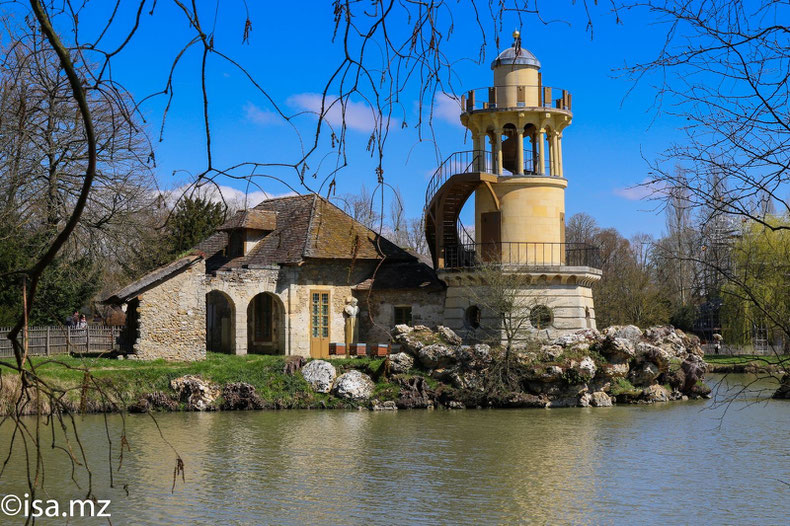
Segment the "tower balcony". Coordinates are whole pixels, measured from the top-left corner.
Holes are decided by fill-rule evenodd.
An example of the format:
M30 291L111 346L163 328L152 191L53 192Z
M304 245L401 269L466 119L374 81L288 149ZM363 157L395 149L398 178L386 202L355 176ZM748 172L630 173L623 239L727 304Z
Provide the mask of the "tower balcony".
M470 270L490 266L515 271L526 271L531 273L552 272L574 269L600 275L601 260L599 248L585 243L525 242L511 242L501 241L488 243L462 243L444 246L444 270Z
M564 89L538 84L534 85L510 85L479 88L471 90L461 97L461 105L466 113L499 111L506 110L556 110L571 115L572 100L571 93Z

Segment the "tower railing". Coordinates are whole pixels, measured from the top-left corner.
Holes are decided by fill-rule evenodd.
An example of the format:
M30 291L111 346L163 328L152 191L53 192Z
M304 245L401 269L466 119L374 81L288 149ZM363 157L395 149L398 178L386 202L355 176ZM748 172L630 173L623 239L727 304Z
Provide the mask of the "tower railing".
M489 264L507 267L536 268L545 268L554 269L567 266L573 266L597 268L601 267L600 251L597 247L583 243L523 242L493 242L491 243L466 243L444 247L444 267L448 269L473 268Z
M536 84L538 85L520 85L487 87L469 90L466 94L461 97L462 108L467 112L491 109L540 107L571 111L572 104L571 93L564 89Z
M426 188L425 199L426 206L430 203L438 190L442 186L446 180L454 175L459 174L475 172L481 172L492 173L493 167L492 156L491 152L480 150L465 151L455 152L446 158L434 173Z

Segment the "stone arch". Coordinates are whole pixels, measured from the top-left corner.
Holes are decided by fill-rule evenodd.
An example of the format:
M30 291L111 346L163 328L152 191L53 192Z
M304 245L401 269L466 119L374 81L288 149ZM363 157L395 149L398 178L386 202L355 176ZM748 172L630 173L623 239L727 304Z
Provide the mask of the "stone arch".
M252 298L247 307L247 347L248 353L265 354L285 354L285 310L281 299L275 294L268 292L261 292Z
M227 293L217 290L212 290L206 294L206 347L207 351L231 354L235 353L235 304Z

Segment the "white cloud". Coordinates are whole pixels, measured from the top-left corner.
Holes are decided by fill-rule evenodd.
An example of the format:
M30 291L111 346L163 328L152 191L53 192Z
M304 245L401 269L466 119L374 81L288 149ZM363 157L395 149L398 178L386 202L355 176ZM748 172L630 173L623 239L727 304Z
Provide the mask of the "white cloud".
M459 117L462 112L461 102L444 93L436 94L434 101L433 113L434 117L459 127L462 127Z
M650 179L645 179L640 183L629 187L615 188L613 191L614 194L625 199L635 201L646 199L653 197L659 197L662 193L665 186Z
M371 133L376 125L376 112L365 103L349 101L345 108L345 121L347 128L366 133ZM315 93L302 93L290 96L286 101L288 105L300 111L312 113L316 117L321 113L322 95ZM326 97L324 112L325 110L324 120L339 131L343 121L343 112L341 104L332 97Z
M248 208L254 207L262 201L279 197L295 195L294 191L280 194L275 194L259 190L251 191L245 195L244 191L238 189L223 185L216 186L212 185L208 185L193 189L186 185L174 189L161 192L168 205L172 206L184 195L196 197L203 197L215 202L225 202L230 209L237 210L242 209L246 206Z
M247 102L243 109L247 120L257 124L265 125L279 123L282 118L277 113L260 108L251 102Z

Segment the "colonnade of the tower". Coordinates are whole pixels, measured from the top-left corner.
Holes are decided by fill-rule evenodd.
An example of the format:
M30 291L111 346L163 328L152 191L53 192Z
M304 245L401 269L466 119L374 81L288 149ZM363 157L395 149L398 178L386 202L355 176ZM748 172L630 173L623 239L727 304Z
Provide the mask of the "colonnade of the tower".
M490 162L482 155L477 158L476 169L481 172L487 172L499 175L511 174L516 175L539 175L563 177L562 142L562 132L548 127L537 128L533 123L522 125L506 124L502 126L493 124L489 127L474 128L471 122L467 124L472 133L473 149L478 152L491 152ZM509 149L513 153L507 157L504 152Z

